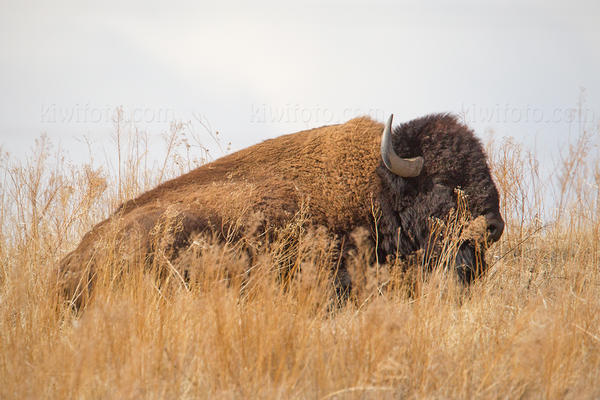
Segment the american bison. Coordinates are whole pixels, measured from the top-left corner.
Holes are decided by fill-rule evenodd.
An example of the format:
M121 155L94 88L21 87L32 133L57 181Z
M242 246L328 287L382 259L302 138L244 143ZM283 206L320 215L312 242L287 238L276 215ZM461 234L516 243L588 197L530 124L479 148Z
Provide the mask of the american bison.
M473 220L485 220L488 243L499 239L505 225L499 211L499 196L491 175L482 146L471 130L451 115L437 113L407 122L392 130L392 115L385 125L366 117L353 119L343 124L321 127L271 139L224 157L164 183L132 200L125 202L113 215L86 234L77 248L61 261L61 278L72 289L90 284L96 259L107 250L105 236L113 235L108 240L129 243L122 257L151 257L158 227L166 215L176 216L180 227L170 243L172 254L189 245L194 234L209 232L223 239L231 238L232 232L255 232L263 237L288 223L304 207L308 225L322 227L341 245L351 243L350 234L357 229L366 229L371 234L378 259L385 260L389 255L405 257L419 250L429 251L432 244L432 219L443 219L457 204L457 187L465 194ZM470 239L460 244L453 266L464 283L468 282L485 270L484 247ZM338 282L346 290L350 284L343 259L337 263ZM344 258L344 248L338 252Z

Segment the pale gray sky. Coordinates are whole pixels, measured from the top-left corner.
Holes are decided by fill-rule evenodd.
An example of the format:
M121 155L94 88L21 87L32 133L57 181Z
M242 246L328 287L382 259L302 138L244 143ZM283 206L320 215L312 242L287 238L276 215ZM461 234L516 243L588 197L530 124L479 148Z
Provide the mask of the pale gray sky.
M577 129L572 113L585 89L584 113L592 130L600 120L600 3L596 1L381 1L225 2L105 1L88 4L80 1L0 1L0 145L17 156L24 154L43 131L77 157L83 153L75 138L88 134L101 149L113 133L110 113L120 104L139 127L156 136L165 131L171 118L194 121L201 115L237 149L281 134L346 120L363 113L382 120L393 111L398 122L433 112L461 112L482 137L487 129L493 129L498 136L513 136L528 144L536 143L543 160Z

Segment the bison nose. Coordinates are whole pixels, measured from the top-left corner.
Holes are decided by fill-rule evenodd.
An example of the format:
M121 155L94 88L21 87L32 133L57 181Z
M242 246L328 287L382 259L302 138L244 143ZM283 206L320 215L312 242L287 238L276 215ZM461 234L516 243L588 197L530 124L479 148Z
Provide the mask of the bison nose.
M486 215L488 238L490 242L495 242L499 240L503 232L504 228L504 222L500 216L494 213L490 213Z

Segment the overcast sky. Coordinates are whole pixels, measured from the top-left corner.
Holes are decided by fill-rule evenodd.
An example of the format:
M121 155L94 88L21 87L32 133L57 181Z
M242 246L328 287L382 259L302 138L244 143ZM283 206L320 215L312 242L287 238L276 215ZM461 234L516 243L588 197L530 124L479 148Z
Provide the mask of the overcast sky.
M382 121L392 111L397 122L436 112L460 113L482 138L490 128L499 136L511 136L536 147L544 159L579 128L572 111L582 101L587 126L596 130L600 119L600 3L596 1L367 1L233 2L102 1L89 4L81 1L0 1L0 146L17 156L24 154L43 131L78 158L82 145L75 139L87 134L98 148L105 146L112 133L111 111L122 104L127 117L154 136L163 133L172 118L198 125L198 118L206 121L237 149L273 136L346 120L367 113Z

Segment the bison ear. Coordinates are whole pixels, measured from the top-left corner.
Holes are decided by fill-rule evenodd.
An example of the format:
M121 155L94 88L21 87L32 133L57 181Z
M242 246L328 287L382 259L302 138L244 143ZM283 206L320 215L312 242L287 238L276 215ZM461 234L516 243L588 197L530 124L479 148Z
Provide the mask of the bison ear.
M416 177L420 174L424 164L424 158L419 156L412 158L402 158L397 155L392 146L391 133L391 129L393 117L392 113L386 123L383 133L381 143L381 155L384 165L393 173L402 177Z

